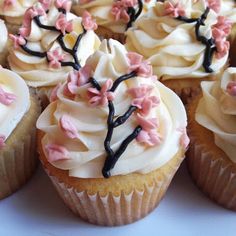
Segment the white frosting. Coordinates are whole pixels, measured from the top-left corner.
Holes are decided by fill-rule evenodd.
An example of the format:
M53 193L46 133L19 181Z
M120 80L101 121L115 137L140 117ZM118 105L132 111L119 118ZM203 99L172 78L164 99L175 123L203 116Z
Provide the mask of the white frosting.
M21 75L25 80L28 85L34 87L50 86L54 86L61 82L63 82L67 79L68 72L74 69L70 66L62 67L57 69L49 68L49 64L46 59L46 57L42 58L30 55L21 49L16 49L12 48L8 59L9 63L11 69ZM31 50L44 52L45 51L51 51L56 48L60 46L56 39L60 33L43 29L38 27L33 20L31 23L31 31L29 37L27 37L28 42L27 45ZM82 38L79 45L77 52L77 56L81 66L83 66L88 56L92 54L100 45L100 41L98 37L92 30L88 30ZM73 20L73 31L70 33L65 35L63 40L65 44L68 48L72 49L78 37L83 31L81 23L82 19L81 17L77 17L70 13L66 13L67 20ZM41 22L47 25L54 25L56 20L60 13L56 7L52 5L49 12L46 17L42 16L40 18ZM73 58L69 55L67 59L69 61L73 61Z
M91 107L88 105L87 90L91 85L88 83L78 88L77 95L73 100L63 94L66 83L58 90L58 100L50 104L41 115L37 123L37 128L43 131L45 135L42 140L42 145L45 149L45 144L54 144L63 145L68 151L68 156L69 160L63 160L52 162L55 167L65 170L69 170L69 175L82 178L95 178L102 177L101 171L105 160L106 154L104 148L104 142L107 131L107 126L108 106ZM158 131L162 137L161 144L154 146L148 146L140 143L133 139L112 170L110 175L124 175L135 172L142 173L147 173L162 166L170 160L181 148L180 141L186 126L186 113L183 105L177 95L159 82L150 78L134 77L121 83L115 93L115 100L113 101L115 109L115 116L123 115L130 105L132 99L126 89L146 85L150 85L154 87L152 94L160 98L160 104L152 110L147 118L155 117L159 124ZM126 74L129 64L126 54L128 53L123 46L118 42L113 40L108 41L104 40L101 45L100 49L96 52L88 59L86 64L92 66L93 76L101 85L108 79L116 80L120 76ZM137 124L135 116L131 116L124 124L114 129L113 137L111 141L111 147L116 150L120 145L124 138L131 134ZM69 115L73 121L78 133L78 138L70 139L64 134L58 124L60 118L65 114ZM46 150L44 155L48 156Z
M0 53L4 51L7 45L8 35L7 29L5 24L3 20L0 20L0 36L1 34L0 41Z
M0 0L0 15L4 15L7 22L11 22L15 24L20 25L22 22L22 18L26 10L27 9L33 5L36 1L37 0L15 0L15 1L12 5L6 6L4 8L4 0Z
M188 77L204 77L209 75L202 66L204 58L204 54L206 46L197 40L195 34L195 27L196 23L188 23L175 19L171 16L163 16L164 6L162 2L157 2L156 5L134 23L134 27L129 29L126 33L127 37L126 44L128 50L137 52L150 61L153 66L154 72L160 78L164 80L168 79ZM187 18L197 18L201 16L206 8L205 1L203 0L196 1L188 0L179 1L184 8ZM210 11L205 22L205 26L200 26L201 34L208 38L212 38L212 32L211 27L216 23L218 14L211 10ZM219 60L214 55L211 67L216 74L218 72L223 68L227 61L228 53Z
M17 98L9 105L5 105L0 102L0 135L3 135L7 139L11 134L15 128L29 109L30 105L29 91L27 86L21 77L11 71L6 69L0 68L0 87L6 92L14 94Z
M90 2L86 3L79 3L74 5L73 9L75 13L80 14L84 10L89 11L92 16L95 17L98 26L102 26L116 33L123 33L126 31L126 27L127 23L126 23L122 20L120 20L116 21L114 16L111 14L112 4L116 1L112 0L91 0ZM143 10L141 15L145 13L147 9L155 5L156 0L151 0L148 2L143 1Z
M236 68L228 68L224 73L221 81L217 82L202 82L203 97L200 101L197 108L196 113L196 118L197 122L214 133L215 144L224 151L229 158L236 164L236 155L235 157L236 149L236 97L228 94L226 90L227 84L231 81L236 81Z

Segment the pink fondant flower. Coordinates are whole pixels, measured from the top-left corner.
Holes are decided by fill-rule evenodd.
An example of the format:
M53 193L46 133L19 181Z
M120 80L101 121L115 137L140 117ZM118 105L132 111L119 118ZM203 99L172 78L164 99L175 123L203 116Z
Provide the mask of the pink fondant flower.
M157 107L160 102L159 98L156 96L144 96L146 97L138 98L133 99L132 103L131 103L132 105L137 107L139 110L138 112L143 116L147 116L150 112L152 108Z
M13 6L16 2L16 0L4 0L3 5L3 9L4 11Z
M137 115L137 120L138 124L142 127L142 129L136 139L139 142L152 146L160 144L161 140L161 136L160 135L157 131L158 124L157 123L157 118L151 118L147 119L138 114Z
M185 149L188 147L190 140L186 132L186 127L179 127L181 128L176 129L182 133L182 134L180 138L180 145Z
M49 8L52 2L52 0L39 0L39 1L42 5L45 11L47 11Z
M148 61L142 61L143 58L144 57L139 54L134 52L128 52L127 56L129 60L129 64L128 72L134 71L137 72L137 75L142 77L146 77L147 78L152 76L152 67Z
M130 18L130 17L127 11L129 7L133 7L138 2L135 0L120 0L122 1L117 1L113 3L111 10L111 14L114 16L116 21L120 20L121 19L125 21L125 22L129 22Z
M224 32L224 37L228 36L230 34L232 26L232 22L225 17L223 16L218 16L217 18L217 22L214 26L213 24L213 29L217 29L221 31L222 32L222 36Z
M219 13L221 6L221 1L219 0L208 0L206 1L207 3L209 8L213 10L217 13Z
M59 89L62 85L60 82L58 85L57 83L57 86L53 88L52 92L51 90L50 98L49 99L50 103L56 101L58 99L57 94L57 93Z
M57 0L55 1L55 5L57 8L61 8L65 10L67 11L65 12L69 12L71 8L72 4L72 1L68 0Z
M64 60L65 56L66 55L61 52L61 49L62 48L58 47L56 48L52 51L47 52L47 58L49 62L49 67L52 68L57 69L61 67L61 62Z
M234 96L235 98L236 94L236 81L230 81L227 85L226 90L227 92L230 96Z
M5 136L4 135L0 135L0 149L4 147L5 145Z
M41 16L46 15L45 9L44 9L42 5L35 5L37 6L33 6L27 9L25 13L27 16L28 19L30 17L32 19L36 16Z
M19 28L19 34L23 37L28 37L30 35L31 27L29 26L27 27L23 26Z
M134 98L140 98L150 94L153 89L153 87L152 86L144 85L146 84L142 85L139 87L131 88L126 91Z
M64 94L67 96L74 96L76 93L78 87L82 86L87 83L88 83L91 72L91 67L87 65L86 65L83 67L78 71L73 71L69 73L66 86L65 85Z
M89 104L92 106L97 106L99 105L103 106L108 104L108 101L110 101L114 100L114 93L109 91L111 88L113 84L113 81L110 79L109 79L101 86L101 90L99 90L95 88L88 88L88 92Z
M47 154L47 158L49 162L54 162L62 160L66 160L69 159L68 155L69 153L67 149L63 146L55 144L49 144L45 146L45 150Z
M164 15L168 15L172 17L185 16L185 11L183 7L182 7L178 1L176 4L172 4L171 2L167 1L165 2L164 3Z
M217 59L221 59L223 57L228 53L230 45L229 41L222 40L218 40L215 42L216 48L216 54L215 54Z
M95 20L93 19L92 19L91 15L88 11L84 11L82 17L82 25L84 26L85 30L95 30L97 29L97 25Z
M9 38L13 41L14 47L16 49L18 49L21 45L25 45L26 44L26 40L20 35L17 35L9 34Z
M77 129L72 119L67 115L63 115L60 119L59 122L59 126L65 135L69 138L73 139L78 138L78 134Z
M73 25L72 20L68 21L67 20L65 14L61 13L57 19L55 23L55 27L63 33L64 36L66 32L70 33L73 29Z
M2 104L7 106L13 103L16 99L17 98L14 94L6 92L0 87L0 103L2 103Z

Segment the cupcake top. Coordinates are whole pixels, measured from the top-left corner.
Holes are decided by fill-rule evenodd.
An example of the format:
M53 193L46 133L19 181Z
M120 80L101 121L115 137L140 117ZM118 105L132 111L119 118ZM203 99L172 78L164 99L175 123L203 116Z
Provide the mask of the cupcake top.
M22 78L15 73L9 70L0 67L0 150L4 147L8 137L9 137L19 122L29 109L30 105L29 91L27 86Z
M0 41L0 53L4 51L7 46L8 38L8 32L5 24L3 20L0 19L0 36L1 34Z
M84 12L83 17L77 17L69 12L71 6L71 2L67 0L51 0L47 1L41 0L36 4L27 10L24 16L23 24L19 31L19 35L9 35L13 42L8 60L11 69L21 75L29 86L35 87L48 86L54 86L60 82L65 81L69 72L74 69L77 70L82 66L83 66L88 56L92 54L100 45L100 40L93 30L97 27L95 22L87 12Z
M203 91L203 96L198 105L196 112L196 121L200 124L214 133L215 144L226 153L227 156L236 164L236 155L235 157L236 149L236 86L236 68L230 67L224 73L222 77L221 81L213 82L202 82L201 86Z
M127 37L126 46L128 50L135 51L141 54L153 64L154 73L164 80L168 79L188 77L204 77L214 73L218 73L225 65L227 61L229 48L229 44L227 37L231 29L231 22L223 16L219 16L216 12L208 7L205 1L201 0L197 1L171 0L172 1L157 2L155 7L151 8L147 14L140 18L134 23L134 27L127 31Z
M56 167L65 170L69 170L69 175L82 178L93 178L108 177L112 175L124 175L135 172L146 173L165 165L179 150L184 150L188 144L188 138L186 134L186 113L182 103L175 93L160 83L152 73L152 68L148 62L143 60L142 56L136 53L126 51L125 47L117 41L111 39L103 41L98 51L88 58L86 65L77 72L70 73L67 81L58 90L53 102L43 112L37 122L37 127L45 133L42 142L44 152L49 162Z
M36 1L37 0L0 0L0 15L4 16L7 22L10 22L15 24L20 25L21 21L21 19L23 16L27 8L31 7Z
M90 12L93 17L95 17L98 26L102 26L110 30L115 33L124 33L135 21L139 16L146 12L148 8L152 7L155 4L156 0L81 0L72 8L77 14L81 14L85 10Z

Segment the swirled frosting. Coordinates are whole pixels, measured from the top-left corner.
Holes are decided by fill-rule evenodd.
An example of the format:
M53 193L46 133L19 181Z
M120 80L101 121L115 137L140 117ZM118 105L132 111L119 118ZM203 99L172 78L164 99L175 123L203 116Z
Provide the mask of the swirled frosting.
M201 86L203 91L203 96L199 103L197 108L195 117L197 122L214 133L215 144L226 153L227 156L236 164L236 155L235 157L236 149L236 86L236 68L230 67L224 73L222 77L221 81L215 82L202 82Z
M22 23L22 19L24 14L27 9L28 8L32 6L36 1L37 0L0 0L0 15L4 16L6 21L9 22L19 25Z
M85 10L89 12L95 18L98 25L108 29L115 33L124 33L126 30L128 21L126 11L122 6L122 3L119 6L119 1L111 0L82 0L84 1L79 1L79 3L75 4L73 8L73 11L79 15ZM145 13L148 9L154 5L156 1L154 0L142 0L143 6L141 15ZM134 5L134 9L137 11L138 7L138 3L134 0L135 1L120 0L120 2L125 2L124 3L124 5L128 4L129 6L129 2L136 2L132 5ZM118 3L118 6L113 5ZM113 14L112 12L113 9Z
M6 26L3 20L0 20L0 36L1 34L0 41L0 53L4 51L7 46L8 36L8 34Z
M220 16L213 10L208 8L204 0L195 1L189 0L183 0L179 1L173 0L174 1L157 2L156 5L134 23L134 27L129 29L126 33L127 37L126 46L128 50L137 52L141 54L150 61L153 67L154 73L164 80L168 79L188 77L203 77L208 76L211 72L217 73L222 70L227 61L229 48L229 42L225 39L229 33L231 28L229 20L222 16ZM221 26L225 25L227 29L225 32ZM199 22L203 20L204 24Z
M92 19L88 14L82 17L77 17L69 12L71 3L67 0L63 1L58 0L45 2L42 0L26 11L23 24L19 31L19 34L15 36L11 35L14 45L13 44L8 58L9 64L11 69L23 77L28 85L33 87L54 86L61 82L65 81L69 72L75 68L77 69L81 66L83 66L88 56L92 54L100 45L100 41L98 37L94 32L92 27L89 28L87 23L92 23Z
M4 143L14 130L15 128L21 120L28 110L30 106L29 91L27 86L21 77L15 73L9 70L1 68L0 69L0 150L4 145Z
M107 160L108 153L104 143L108 140L108 146L116 155L120 151L125 139L136 129L139 133L128 145L111 170L111 175L124 175L135 172L142 173L147 173L162 166L170 160L181 148L185 149L188 142L186 131L186 115L184 107L177 95L153 78L150 65L145 61L141 62L138 54L128 53L122 44L117 41L110 39L109 41L103 40L99 50L89 57L84 68L80 70L79 78L77 82L72 75L57 91L57 100L51 103L41 115L37 122L37 128L45 133L42 143L46 157L51 164L60 169L69 170L69 175L82 178L102 178L102 170ZM110 125L109 116L111 115L114 127L111 139L106 139L109 135ZM119 78L123 78L121 83L113 90ZM122 115L132 110L129 117ZM89 70L89 77L86 81L86 75ZM112 115L112 107L114 105L114 114ZM101 89L96 89L99 85Z

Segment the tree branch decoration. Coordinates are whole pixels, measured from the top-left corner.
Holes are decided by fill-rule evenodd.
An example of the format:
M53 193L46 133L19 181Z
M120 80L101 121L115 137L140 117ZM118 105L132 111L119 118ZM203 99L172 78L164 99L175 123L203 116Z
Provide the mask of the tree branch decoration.
M147 61L142 61L142 56L135 53L128 53L128 58L129 56L131 67L130 65L131 72L130 72L119 77L113 82L111 79L106 81L101 87L94 77L90 77L89 81L92 86L93 87L88 89L89 103L94 106L101 105L108 105L109 112L107 120L107 124L108 130L104 142L104 146L107 156L102 171L102 173L105 178L109 178L111 174L110 172L114 167L116 163L131 142L139 137L139 141L146 143L152 146L160 143L160 137L157 132L157 118L149 119L143 117L148 115L153 107L156 107L159 103L158 97L149 95L153 88L144 86L132 89L128 92L135 98L132 103L124 114L117 117L115 117L115 108L113 103L114 97L114 93L122 82L137 76L142 76L150 79L152 75L152 68ZM127 136L121 143L118 149L115 152L111 147L111 140L113 135L114 129L124 124L132 114L136 113L138 124L135 128L132 133Z
M43 0L39 0L40 3L35 5L27 10L24 16L23 26L19 30L18 35L9 35L10 39L12 39L14 43L14 48L20 48L27 53L34 56L42 58L46 58L51 68L57 69L61 67L69 66L78 71L81 67L77 54L78 48L82 37L86 34L87 30L91 30L96 29L97 26L94 20L92 20L91 16L88 12L84 12L82 17L82 21L83 33L79 34L73 47L72 48L68 48L65 43L64 40L65 35L71 33L73 30L72 20L68 21L66 17L67 13L70 11L71 5L71 1L67 0L55 0L54 3L55 6L58 10L59 14L54 26L52 25L46 25L41 22L41 17L45 16L49 13L49 9L52 3L52 0L45 1ZM60 46L51 51L46 52L35 51L31 49L27 46L28 41L27 38L30 34L31 28L31 23L32 19L38 27L45 30L57 32L59 34L56 40ZM65 61L66 55L67 54L71 55L74 61Z
M212 26L212 37L208 38L200 34L200 27L205 25L205 21L210 11L209 7L206 8L202 15L198 18L187 18L185 15L185 11L183 7L179 3L173 4L168 1L164 3L164 15L169 15L181 21L188 23L195 23L195 35L197 40L206 46L204 54L203 67L206 72L210 73L214 72L211 67L214 51L216 54L216 58L219 59L226 55L229 49L229 43L226 39L230 32L232 26L231 22L222 16L217 16L217 23Z
M126 0L118 0L114 2L112 6L111 13L115 18L116 21L120 19L125 20L123 21L127 22L126 30L132 26L133 22L139 17L142 12L143 8L143 4L142 0L132 0L134 1ZM135 6L138 5L136 10Z

